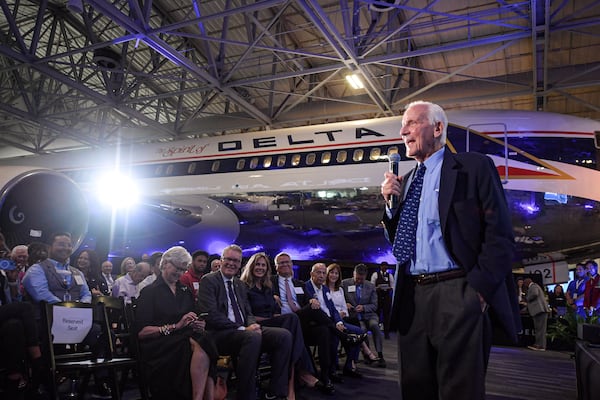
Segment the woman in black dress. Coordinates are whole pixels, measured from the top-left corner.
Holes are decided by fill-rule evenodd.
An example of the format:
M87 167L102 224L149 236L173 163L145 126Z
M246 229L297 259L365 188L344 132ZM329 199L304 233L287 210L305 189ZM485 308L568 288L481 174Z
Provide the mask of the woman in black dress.
M179 282L179 278L187 269L192 260L191 255L181 245L171 248L164 253L160 264L161 272L154 283L143 289L137 302L136 319L139 330L141 353L144 363L152 396L158 399L176 399L189 400L213 399L216 375L217 351L211 339L204 331L205 321L194 312L195 306L192 292Z
M291 360L291 375L288 396L288 400L295 400L294 385L294 370L298 375L298 380L307 385L313 387L317 384L317 380L309 371L310 367L309 358L305 345L300 322L296 314L281 314L281 310L274 297L272 288L270 260L265 253L260 252L251 256L243 270L241 278L249 287L248 297L253 313L259 325L284 328L291 332L293 337Z

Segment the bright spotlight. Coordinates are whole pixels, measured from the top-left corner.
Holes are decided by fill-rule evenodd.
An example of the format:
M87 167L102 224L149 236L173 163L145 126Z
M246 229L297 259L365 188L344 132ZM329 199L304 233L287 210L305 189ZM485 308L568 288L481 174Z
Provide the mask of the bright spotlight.
M105 175L99 179L96 188L97 196L101 203L114 208L127 208L137 203L139 194L135 182L128 176L123 175L118 172L113 172Z

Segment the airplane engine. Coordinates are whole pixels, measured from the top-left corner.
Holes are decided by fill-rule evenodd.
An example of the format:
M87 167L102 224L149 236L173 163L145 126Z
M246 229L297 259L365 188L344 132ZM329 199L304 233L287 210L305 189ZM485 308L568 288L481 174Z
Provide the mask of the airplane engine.
M7 245L11 247L20 244L26 244L36 241L48 242L51 233L62 232L69 232L72 236L74 249L78 246L87 232L88 226L88 204L86 198L75 183L65 175L55 171L20 167L5 167L0 169L0 230L5 237Z

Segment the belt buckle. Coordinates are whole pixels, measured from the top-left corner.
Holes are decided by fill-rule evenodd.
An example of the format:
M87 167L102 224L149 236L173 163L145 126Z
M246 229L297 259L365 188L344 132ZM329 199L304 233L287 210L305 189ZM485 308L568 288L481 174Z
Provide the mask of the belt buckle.
M426 284L428 280L429 282L430 276L427 275L429 274L420 274L416 276L416 283L420 285L425 284Z

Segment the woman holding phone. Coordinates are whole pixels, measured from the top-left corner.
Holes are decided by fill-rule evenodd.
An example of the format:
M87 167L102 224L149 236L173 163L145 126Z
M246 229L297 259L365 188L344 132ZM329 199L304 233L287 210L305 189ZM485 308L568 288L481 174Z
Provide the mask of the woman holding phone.
M187 270L192 258L185 248L177 246L169 249L163 254L160 266L161 272L155 282L143 289L137 302L136 320L139 331L138 336L140 340L141 355L147 368L148 380L152 397L159 399L174 399L189 400L213 399L215 387L217 352L212 340L204 331L205 320L195 312L194 299L191 290L179 282L180 276Z

